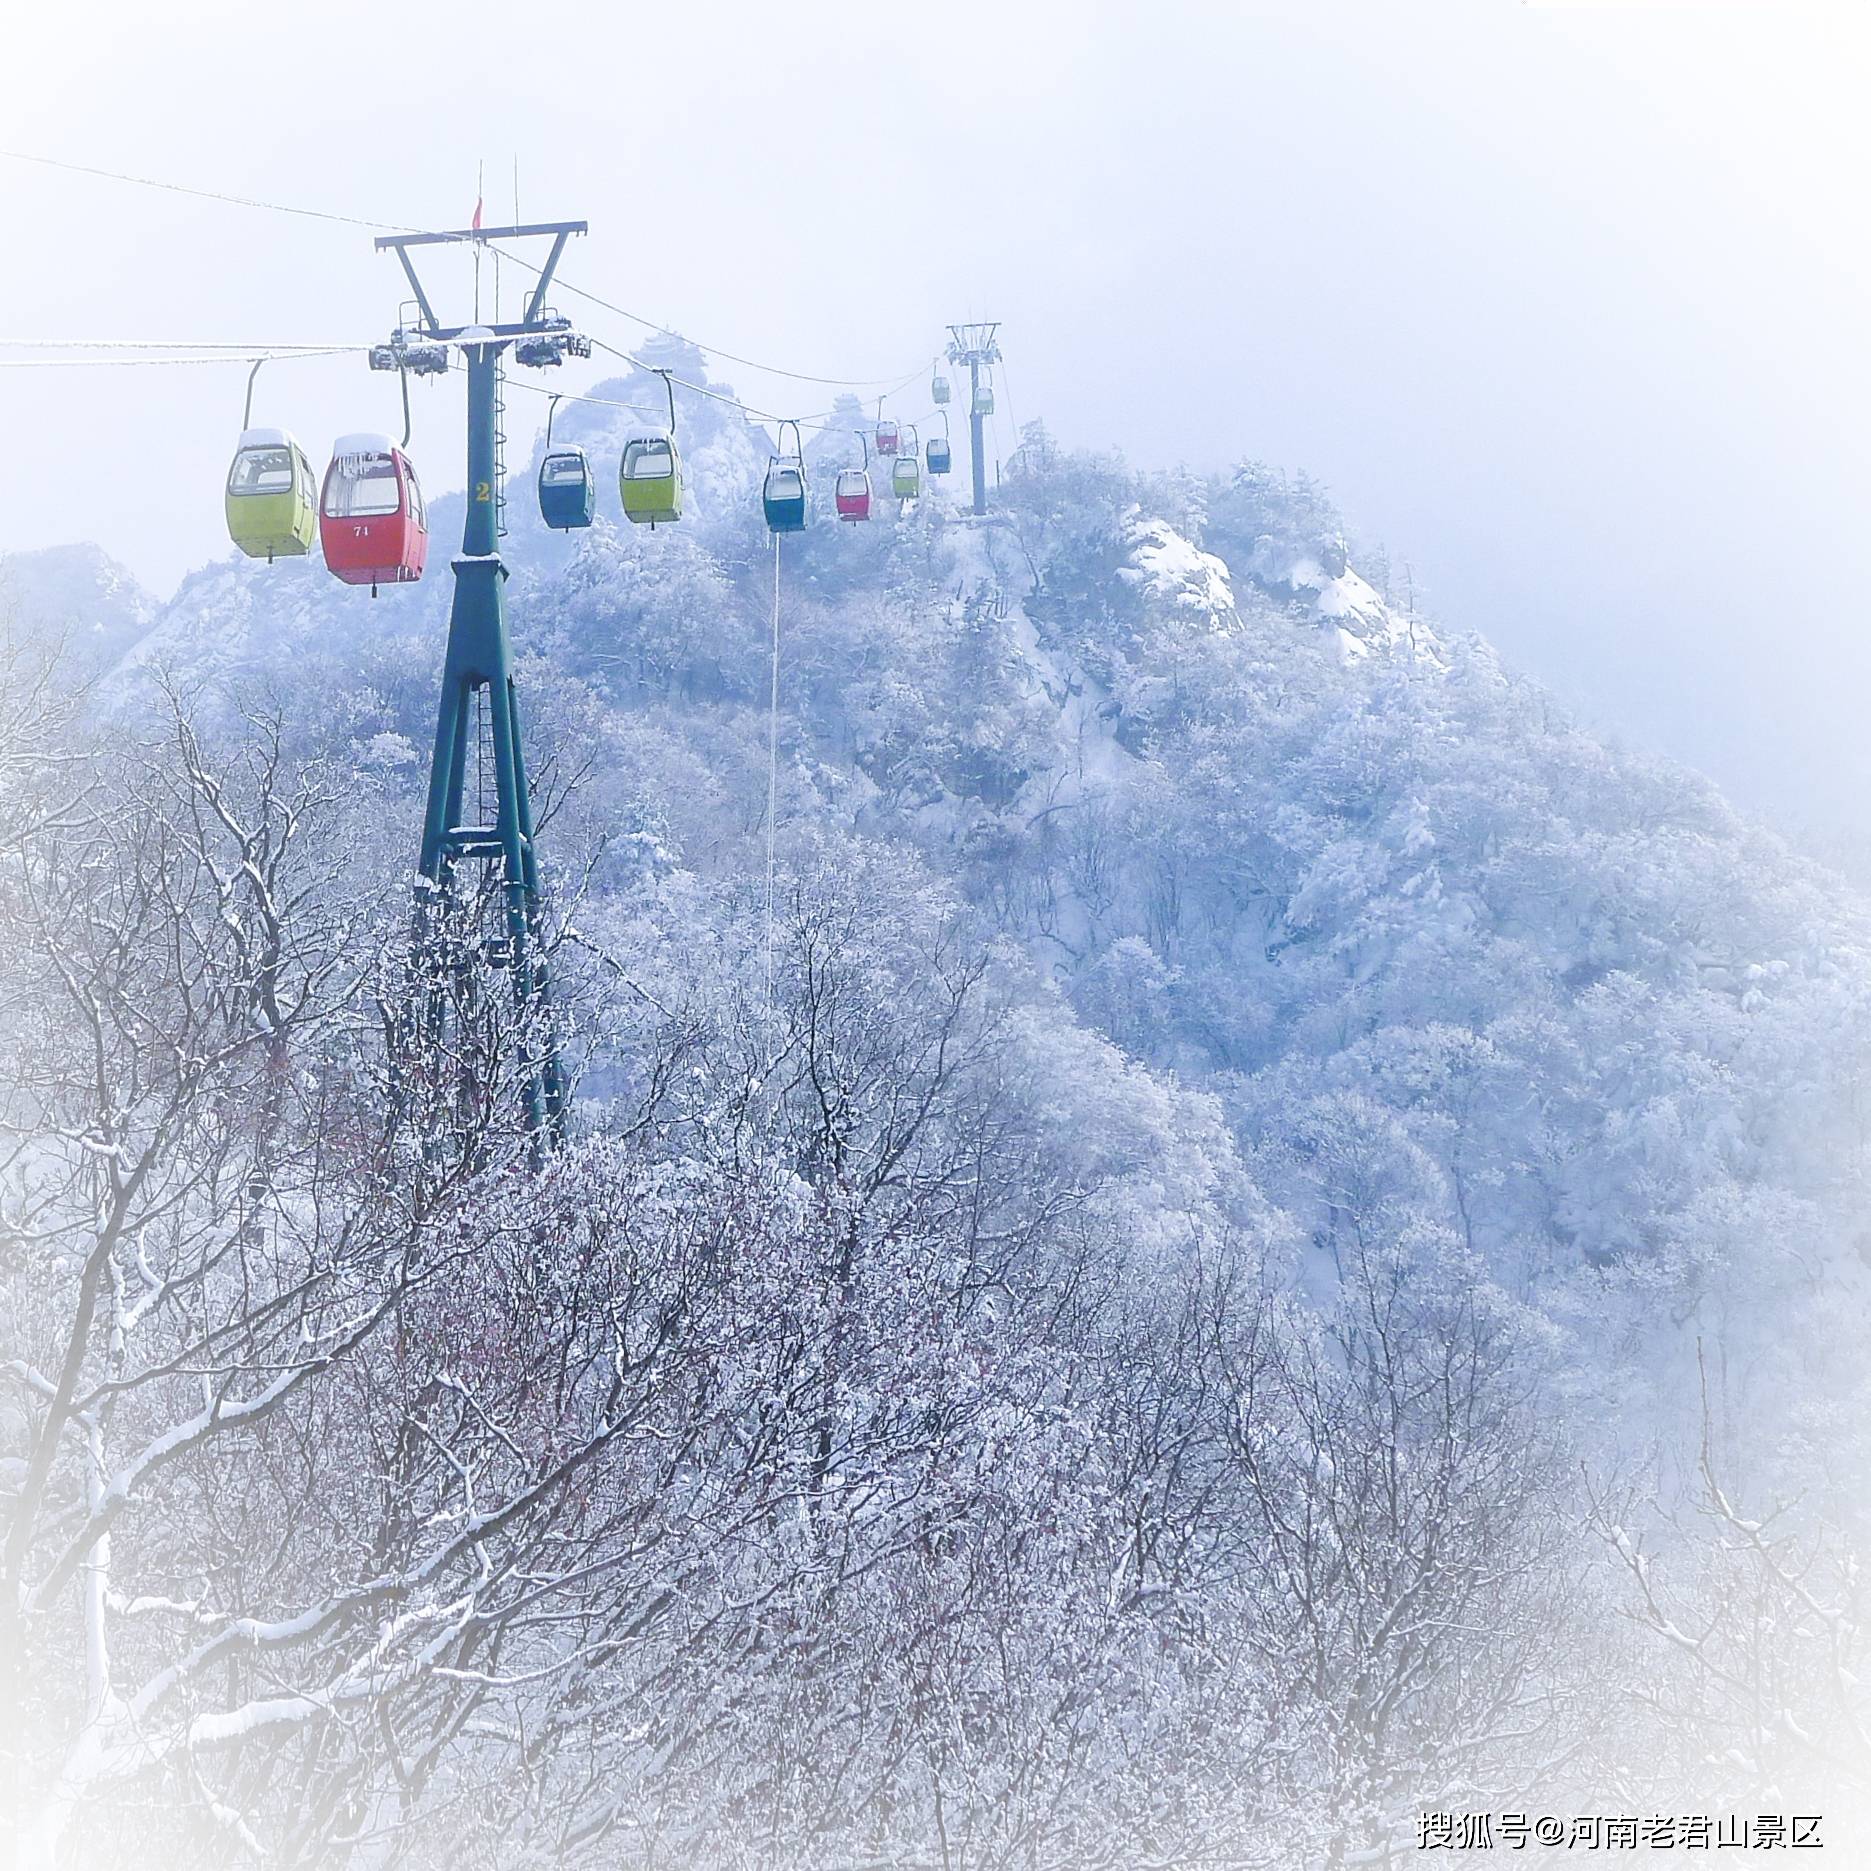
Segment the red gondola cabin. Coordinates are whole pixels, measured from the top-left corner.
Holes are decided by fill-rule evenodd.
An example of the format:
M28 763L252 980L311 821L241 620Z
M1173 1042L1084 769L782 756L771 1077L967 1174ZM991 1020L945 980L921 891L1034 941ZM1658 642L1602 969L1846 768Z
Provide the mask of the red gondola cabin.
M868 474L864 469L846 468L839 472L835 486L835 506L838 520L860 522L869 520L872 497L872 489Z
M900 441L900 432L897 422L887 419L880 419L876 426L874 437L874 448L880 456L891 457L897 454Z
M355 585L395 584L419 580L425 568L428 540L425 508L415 470L403 453L383 435L362 433L339 437L325 475L320 500L320 537L327 568L341 581Z

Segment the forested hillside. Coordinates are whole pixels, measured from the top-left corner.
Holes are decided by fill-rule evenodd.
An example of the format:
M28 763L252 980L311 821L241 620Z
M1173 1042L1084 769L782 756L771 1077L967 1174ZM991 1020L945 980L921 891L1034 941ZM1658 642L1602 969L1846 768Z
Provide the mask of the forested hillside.
M33 1840L76 1863L483 1866L1354 1866L1413 1860L1423 1810L1822 1812L1842 1849L1871 1783L1871 1663L1862 1616L1871 911L1688 773L1586 734L1482 643L1437 630L1303 477L1148 473L1026 433L981 522L941 489L869 526L818 524L782 548L777 762L768 772L773 555L756 499L768 442L734 411L697 403L682 524L548 536L513 483L509 598L549 876L557 1016L579 1080L567 1146L538 1162L492 1063L470 1110L406 1067L409 899L460 500L437 500L431 575L374 601L305 563L209 565L156 606L79 559L0 562L11 657L2 722L0 1492L16 1729L4 1745ZM637 372L557 420L604 461L659 383ZM527 1038L485 962L485 1062ZM807 451L819 497L847 452L835 425Z

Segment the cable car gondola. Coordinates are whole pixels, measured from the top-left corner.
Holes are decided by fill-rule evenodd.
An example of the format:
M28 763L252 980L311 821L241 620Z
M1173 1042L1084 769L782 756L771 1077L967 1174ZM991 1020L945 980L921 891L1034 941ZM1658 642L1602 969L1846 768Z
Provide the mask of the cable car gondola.
M423 575L428 541L426 514L417 476L406 455L384 435L366 432L338 437L324 478L319 505L319 531L327 568L344 583L360 586L414 582Z
M926 463L930 475L946 475L951 471L952 453L948 432L947 413L943 411L944 433L941 437L932 437L926 447Z
M317 530L317 502L313 470L302 448L285 430L252 428L242 431L227 479L223 504L231 541L248 557L275 558L307 555Z
M667 431L638 431L627 438L619 472L620 497L626 517L633 523L661 524L675 522L681 518L682 486L680 457L675 438L675 411L670 371L660 370L669 398L670 423Z
M891 480L892 495L900 500L917 499L920 494L921 467L919 442L916 427L908 424L903 431L901 450L893 464Z
M555 395L549 408L545 447L538 476L537 491L541 517L547 527L558 531L585 528L592 523L595 505L595 481L585 449L575 444L552 444L552 427L559 396Z
M867 521L870 516L872 490L868 471L858 468L846 468L839 472L835 489L835 501L837 516L841 521Z
M839 521L864 522L870 518L872 490L868 469L868 441L864 431L855 431L865 450L865 465L861 467L848 467L840 470L835 485L835 510Z
M951 390L948 378L940 369L939 362L932 367L931 392L932 401L938 406L944 406L950 402Z
M881 396L878 400L878 414L874 431L875 448L880 457L895 457L900 445L900 430L895 420L884 417Z
M795 420L779 424L778 438L783 447L785 430L789 425L794 430L795 448L791 453L781 452L771 456L762 489L763 515L772 534L804 531L806 525L807 487L799 427Z
M595 484L590 464L583 448L563 445L543 457L538 479L538 495L542 521L553 530L569 530L591 526L595 505Z
M654 432L632 435L626 443L620 470L620 494L626 518L635 523L671 523L680 519L682 488L679 456L672 437Z
M249 374L242 429L225 484L224 513L232 543L249 557L303 556L308 553L317 530L317 487L309 460L295 439L285 430L252 427L251 420L254 384L264 359L258 359Z
M994 397L992 379L984 376L976 384L973 397L972 414L979 416L988 416L994 413Z

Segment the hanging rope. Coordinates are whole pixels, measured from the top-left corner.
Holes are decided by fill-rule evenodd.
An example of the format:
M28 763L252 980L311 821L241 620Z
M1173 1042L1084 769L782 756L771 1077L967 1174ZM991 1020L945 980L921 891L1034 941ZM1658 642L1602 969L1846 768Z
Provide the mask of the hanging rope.
M1017 411L1012 397L1010 379L1004 357L999 366L1001 388L1005 399L1010 426L1013 438L1013 454L1017 457L1023 440L1017 418Z
M765 1003L770 1017L773 1004L773 956L775 913L775 872L780 659L780 606L782 535L773 534L773 595L771 619L771 636L766 843L764 955Z

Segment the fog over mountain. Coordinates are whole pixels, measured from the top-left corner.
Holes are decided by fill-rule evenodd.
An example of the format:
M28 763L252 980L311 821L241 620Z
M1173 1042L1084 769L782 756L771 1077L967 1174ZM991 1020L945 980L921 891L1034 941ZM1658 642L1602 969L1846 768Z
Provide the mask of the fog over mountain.
M406 37L351 0L328 0L312 32L297 14L182 0L158 12L102 0L80 34L53 8L20 10L9 148L107 173L74 173L0 157L25 294L3 338L368 344L385 336L406 286L365 223L460 226L483 185L490 216L585 216L565 276L613 303L767 367L732 367L743 396L783 414L822 406L788 371L889 382L921 364L948 319L1000 317L1008 344L998 453L1042 410L1061 443L1214 474L1243 454L1317 477L1452 628L1481 632L1597 728L1708 772L1730 797L1870 876L1857 803L1871 787L1865 592L1871 589L1871 369L1863 339L1870 247L1855 236L1871 149L1871 22L1854 5L1348 0L1161 0L1141 31L1132 5L956 0L941 12L695 0L655 24L600 8L546 31L469 0L443 29ZM218 551L217 489L241 412L245 366L24 368L46 353L6 346L0 394L0 552L93 539L161 597ZM263 372L258 410L313 442L396 420L395 387L336 355ZM461 484L459 396L437 391L419 405L418 447L434 491ZM107 180L113 172L306 211L281 213ZM631 347L644 328L607 315L602 335Z

